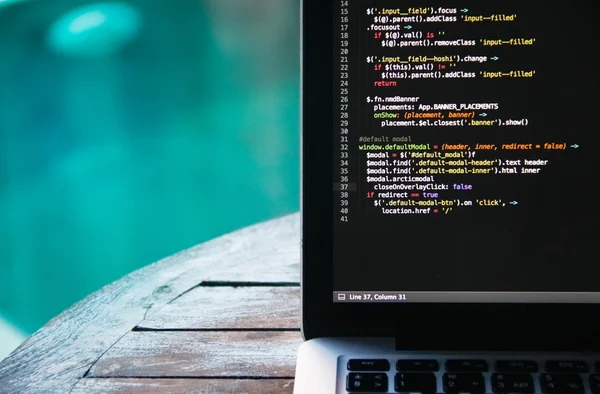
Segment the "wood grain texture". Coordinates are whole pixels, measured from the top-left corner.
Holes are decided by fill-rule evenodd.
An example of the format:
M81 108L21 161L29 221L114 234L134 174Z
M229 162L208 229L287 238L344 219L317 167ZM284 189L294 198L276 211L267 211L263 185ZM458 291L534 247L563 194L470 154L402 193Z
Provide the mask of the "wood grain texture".
M263 394L267 393L292 394L294 385L293 380L287 379L164 379L145 379L133 378L129 379L115 378L109 379L83 378L77 384L71 394L104 394L119 393L142 394L217 394Z
M186 291L207 280L237 280L263 282L299 282L300 267L299 258L299 215L295 214L246 228L182 252L141 269L107 286L76 304L55 318L33 335L0 364L0 385L3 394L16 393L68 393L103 354L144 319Z
M300 329L300 287L253 287L249 286L235 287L208 287L198 286L169 303L140 323L139 329L228 329L239 328L258 329L263 328Z
M295 376L295 361L298 349L302 341L300 332L230 331L209 332L131 332L115 344L89 371L87 377L241 377L288 378Z

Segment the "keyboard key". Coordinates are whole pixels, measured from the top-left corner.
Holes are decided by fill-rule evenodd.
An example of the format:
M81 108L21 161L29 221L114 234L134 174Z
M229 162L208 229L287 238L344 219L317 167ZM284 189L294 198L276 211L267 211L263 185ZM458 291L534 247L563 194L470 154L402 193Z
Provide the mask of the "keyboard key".
M396 366L397 371L416 372L435 372L439 371L439 364L437 360L431 359L407 359L403 360L398 360Z
M434 373L398 373L395 377L395 391L400 392L422 393L433 394L437 393L437 388L436 377Z
M585 373L589 372L589 368L587 363L583 361L546 361L546 372L553 373Z
M483 375L478 373L466 373L462 374L450 373L445 373L443 377L443 389L445 393L485 393L485 383Z
M389 371L390 367L389 361L385 359L350 359L347 364L347 369L350 371Z
M530 374L518 373L519 374L511 373L494 373L492 376L492 391L495 393L534 393L534 382L532 377Z
M351 393L370 392L388 392L388 376L384 373L350 373L347 378L347 391Z
M487 361L483 360L447 360L445 364L446 371L451 372L486 372L488 369Z
M538 371L538 365L535 361L523 360L498 360L495 364L496 371L501 372L513 372L534 373Z
M589 381L590 385L590 389L592 393L596 394L600 393L600 374L593 374L592 376L591 374Z
M580 375L576 374L551 374L545 373L540 376L540 384L543 393L552 394L561 393L580 394L584 394L584 386Z

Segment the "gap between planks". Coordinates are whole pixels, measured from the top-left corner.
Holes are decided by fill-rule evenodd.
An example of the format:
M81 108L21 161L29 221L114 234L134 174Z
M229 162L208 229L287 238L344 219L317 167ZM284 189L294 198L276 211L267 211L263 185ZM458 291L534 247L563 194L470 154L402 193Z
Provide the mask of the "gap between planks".
M171 379L184 380L291 380L296 378L293 376L283 376L279 377L267 376L239 376L235 375L227 376L158 376L137 376L85 376L86 379L136 379L159 380Z
M244 287L300 287L300 282L267 282L245 281L203 281L197 285L190 288L177 296L168 303L172 303L181 297L199 288L206 287L206 288L215 287L229 287L233 288Z
M299 287L301 283L297 282L254 282L232 281L205 281L200 283L197 287Z
M299 328L151 328L140 326L136 326L130 331L137 332L299 332L302 330Z
M241 287L300 287L300 282L256 282L248 281L250 282L238 281L203 281L197 285L190 288L179 295L169 302L174 301L180 297L196 289L203 287L230 287L234 288Z

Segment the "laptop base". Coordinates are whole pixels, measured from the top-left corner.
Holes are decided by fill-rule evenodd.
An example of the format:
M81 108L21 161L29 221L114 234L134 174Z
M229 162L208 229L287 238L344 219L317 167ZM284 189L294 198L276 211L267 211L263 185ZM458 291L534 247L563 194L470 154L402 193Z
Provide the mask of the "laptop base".
M294 394L385 393L414 392L459 394L467 392L471 393L576 394L600 394L600 354L557 352L488 352L426 351L404 352L395 350L395 338L318 338L307 341L301 345L298 356Z

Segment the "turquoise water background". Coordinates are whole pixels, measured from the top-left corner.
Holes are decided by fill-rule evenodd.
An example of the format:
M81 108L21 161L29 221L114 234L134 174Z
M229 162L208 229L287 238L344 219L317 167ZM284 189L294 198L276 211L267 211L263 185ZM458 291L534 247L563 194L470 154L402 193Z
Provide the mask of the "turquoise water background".
M295 0L142 0L122 2L118 5L74 0L7 0L0 4L0 261L0 314L26 333L32 333L75 302L128 273L181 250L256 222L299 210L299 6ZM74 24L78 14L87 16Z

